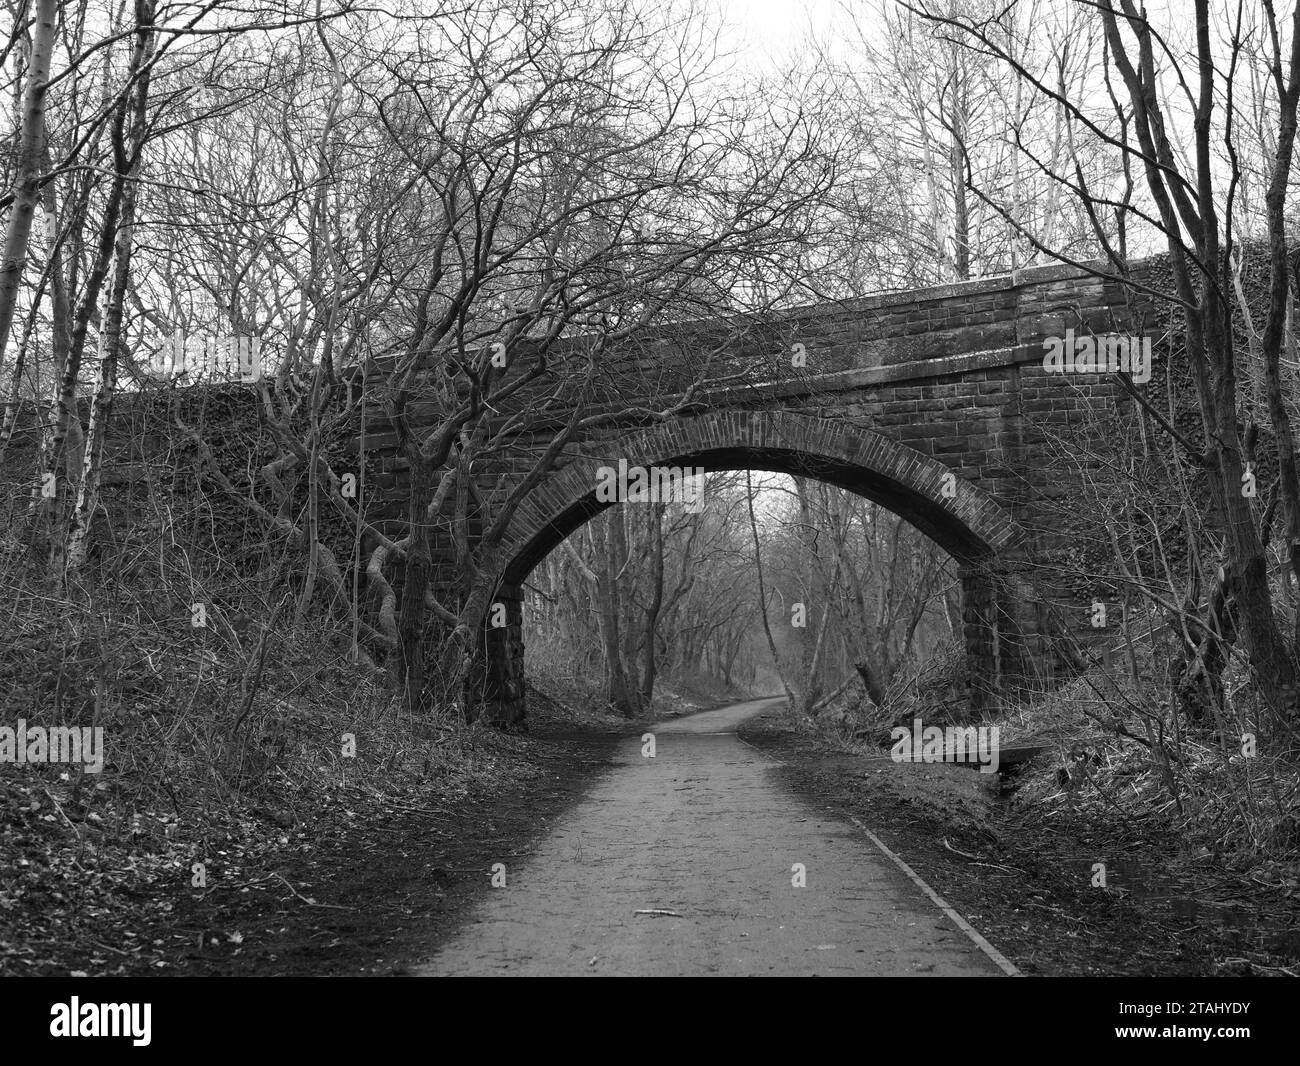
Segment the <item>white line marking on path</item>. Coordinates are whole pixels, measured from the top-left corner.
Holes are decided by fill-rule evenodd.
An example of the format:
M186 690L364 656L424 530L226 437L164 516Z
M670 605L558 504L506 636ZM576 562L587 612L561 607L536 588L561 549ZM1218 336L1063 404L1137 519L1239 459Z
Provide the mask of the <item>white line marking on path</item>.
M855 817L850 816L849 820L875 844L881 852L893 861L911 880L918 887L1008 976L1016 977L1023 976L1018 969L929 886L910 866L891 850L871 831Z

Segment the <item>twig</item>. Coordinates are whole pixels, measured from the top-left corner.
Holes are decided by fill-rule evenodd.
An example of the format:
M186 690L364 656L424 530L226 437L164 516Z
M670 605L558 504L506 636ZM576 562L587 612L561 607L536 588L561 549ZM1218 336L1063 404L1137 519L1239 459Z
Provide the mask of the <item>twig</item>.
M961 851L951 846L945 836L942 840L945 847L950 851L972 861L982 861L978 857Z
M127 951L107 945L99 941L92 938L88 938L92 944L104 950L109 951L124 956L129 956L134 953Z
M1022 900L1019 905L1033 907L1044 910L1058 915L1064 919L1079 924L1083 923L1084 919L1078 918L1070 915L1060 908L1047 905L1027 900Z
M430 815L439 815L448 816L454 812L440 808L423 808L413 807L391 803L386 805L387 809L391 812L397 812Z
M969 860L975 865L1004 870L1008 872L1013 872L1024 873L1021 870L1003 865L986 862L981 860L977 857L961 851L951 846L945 836L942 840L945 847L950 851L960 856Z
M355 910L354 907L342 905L335 905L323 903L318 903L313 900L303 896L282 876L277 873L272 875L281 881L291 892L296 897L306 904L313 907L346 910Z
M73 831L75 836L79 844L81 841L81 835L80 831L77 827L68 817L58 802L52 795L47 788L42 785L41 790L65 822Z

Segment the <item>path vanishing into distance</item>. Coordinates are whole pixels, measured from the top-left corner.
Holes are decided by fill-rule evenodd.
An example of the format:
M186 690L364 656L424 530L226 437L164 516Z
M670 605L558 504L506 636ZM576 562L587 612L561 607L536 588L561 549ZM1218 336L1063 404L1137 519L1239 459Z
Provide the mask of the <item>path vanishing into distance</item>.
M762 699L654 725L656 757L644 758L639 736L621 742L614 766L522 863L507 867L506 886L493 890L434 956L412 971L420 975L728 975L856 975L997 976L1005 970L963 930L858 827L813 807L781 786L773 763L735 734L737 725L773 704ZM804 864L807 887L794 887L794 864Z

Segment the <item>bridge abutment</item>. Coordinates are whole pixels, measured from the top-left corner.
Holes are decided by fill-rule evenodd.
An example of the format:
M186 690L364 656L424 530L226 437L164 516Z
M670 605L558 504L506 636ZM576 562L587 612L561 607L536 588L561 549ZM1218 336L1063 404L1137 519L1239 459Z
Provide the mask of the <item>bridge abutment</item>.
M466 686L466 696L474 718L481 718L506 731L523 731L526 727L526 713L522 590L516 585L502 584L498 589L486 623L481 632L480 653Z

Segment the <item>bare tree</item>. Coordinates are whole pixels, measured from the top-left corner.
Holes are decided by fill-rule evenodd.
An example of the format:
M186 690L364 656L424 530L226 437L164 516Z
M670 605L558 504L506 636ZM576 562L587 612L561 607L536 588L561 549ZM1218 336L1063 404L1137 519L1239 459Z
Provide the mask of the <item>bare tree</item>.
M1204 473L1222 537L1222 583L1230 595L1260 691L1279 722L1292 722L1300 711L1295 640L1300 631L1284 636L1274 611L1268 572L1264 515L1242 488L1254 478L1250 457L1258 430L1241 417L1238 350L1234 323L1234 202L1241 179L1235 88L1250 28L1244 7L1232 15L1226 41L1216 41L1209 0L1195 0L1188 53L1184 58L1134 4L1101 0L1094 9L1106 39L1105 68L1113 122L1098 111L1092 98L1060 89L1020 61L983 24L921 5L914 9L970 46L993 55L1142 172L1146 196L1142 202L1116 204L1094 189L1083 174L1055 172L1054 177L1085 203L1117 277L1127 279L1129 265L1100 222L1113 209L1160 235L1168 255L1174 286L1157 290L1162 299L1181 310L1203 445L1181 436L1174 439ZM1269 419L1277 478L1274 488L1281 502L1288 540L1295 544L1298 486L1290 424L1277 369L1289 305L1290 248L1283 224L1300 86L1300 10L1282 27L1271 3L1265 3L1257 29L1263 33L1273 91L1271 110L1276 145L1265 196L1271 281L1269 303L1257 325L1269 399ZM1191 120L1189 132L1166 96L1165 85L1174 85ZM1219 157L1219 144L1226 145L1227 167ZM1293 572L1300 559L1291 548Z

